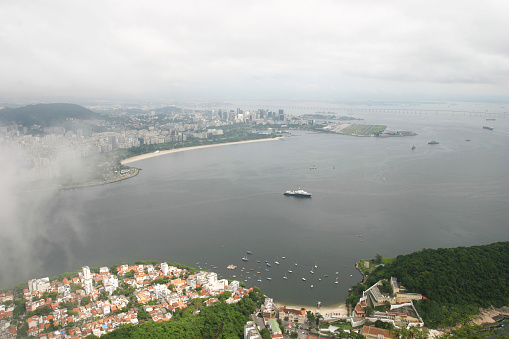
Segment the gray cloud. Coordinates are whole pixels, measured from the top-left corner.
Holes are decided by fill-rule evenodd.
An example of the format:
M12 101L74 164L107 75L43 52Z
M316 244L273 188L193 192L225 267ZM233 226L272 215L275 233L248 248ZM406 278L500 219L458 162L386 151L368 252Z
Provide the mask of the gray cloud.
M86 231L82 224L80 212L73 209L69 202L61 197L66 193L39 181L34 181L28 170L32 165L26 159L22 150L3 145L0 149L0 160L2 164L2 173L0 180L0 288L9 288L33 278L64 273L59 270L55 272L55 267L72 267L76 259L73 253L73 248L78 249L86 240ZM80 160L63 157L59 160L68 163L73 161L77 167Z
M443 97L468 97L472 95L508 98L509 52L505 34L509 29L509 23L504 17L509 11L509 3L499 0L469 3L462 1L321 1L311 2L279 1L260 1L252 2L199 0L183 2L153 0L149 2L108 0L83 2L48 0L43 2L3 1L0 5L0 64L2 96L60 95L79 96L138 96L157 95L208 98L212 97L314 99L345 97L372 99L390 95L390 99L434 98L438 83Z

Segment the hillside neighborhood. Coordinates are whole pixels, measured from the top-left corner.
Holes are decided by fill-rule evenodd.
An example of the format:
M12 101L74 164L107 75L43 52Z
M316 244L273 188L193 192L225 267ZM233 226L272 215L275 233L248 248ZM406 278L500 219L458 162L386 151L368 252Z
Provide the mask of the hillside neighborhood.
M199 271L176 264L143 262L133 265L123 264L118 266L93 268L86 266L79 272L51 279L47 277L29 280L21 294L14 291L0 293L0 338L11 338L26 336L44 338L83 338L92 334L99 337L125 324L136 324L149 320L157 322L169 321L175 314L192 305L194 299L205 307L220 302L235 303L254 290L246 287L242 282L220 279L215 272ZM252 315L252 321L246 323L244 329L244 339L262 338L261 331L267 328L272 338L283 338L295 333L302 337L310 337L319 330L313 328L313 319L323 322L319 334L324 336L344 333L359 334L372 339L375 332L377 338L392 338L389 331L369 326L378 320L400 327L424 326L411 301L422 299L421 294L407 293L393 277L390 282L381 281L367 289L350 314L320 314L320 304L314 311L277 306L272 298L266 297L258 312ZM383 293L379 290L390 283L391 293ZM349 324L352 330L343 330L338 324ZM332 324L327 328L323 327L327 323Z

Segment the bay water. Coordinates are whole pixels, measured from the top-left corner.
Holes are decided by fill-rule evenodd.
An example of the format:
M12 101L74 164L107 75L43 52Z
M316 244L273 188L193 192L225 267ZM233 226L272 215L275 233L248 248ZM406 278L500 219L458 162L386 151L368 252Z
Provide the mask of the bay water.
M486 124L485 117L453 114L429 114L363 113L364 123L387 124L391 130L412 130L418 136L385 138L357 137L292 130L292 136L279 140L205 148L155 157L130 164L142 169L137 177L114 184L60 192L51 203L52 216L65 210L79 226L70 231L61 225L65 221L53 220L47 232L70 232L65 241L48 243L51 249L40 252L38 271L56 275L66 271L76 271L83 266L106 266L139 260L152 260L176 262L217 272L221 277L244 281L247 286L257 286L281 304L294 305L338 304L347 298L348 288L362 279L354 265L360 258L389 257L429 248L468 246L509 240L509 118L502 115L489 123L496 128L492 131L481 128ZM301 188L313 194L311 200L283 196L283 191ZM439 145L428 145L431 140L439 141ZM229 264L237 266L235 270L226 269ZM241 261L245 255L250 261Z

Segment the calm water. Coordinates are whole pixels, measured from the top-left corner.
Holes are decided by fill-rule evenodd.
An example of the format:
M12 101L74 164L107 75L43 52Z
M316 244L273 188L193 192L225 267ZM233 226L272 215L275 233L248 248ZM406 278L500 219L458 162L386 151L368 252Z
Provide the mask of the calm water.
M349 287L359 281L360 277L353 264L360 258L404 254L425 248L466 246L509 240L509 192L509 117L488 122L495 127L494 131L483 130L485 118L456 115L412 115L379 113L375 116L364 116L366 123L385 123L393 130L413 130L419 136L400 138L359 138L339 135L295 132L295 136L281 140L203 149L152 158L133 164L143 169L138 177L115 184L60 193L50 205L55 214L64 209L79 226L69 230L57 219L47 232L68 232L65 242L52 242L40 257L39 271L56 275L65 271L76 271L84 265L97 266L148 259L166 260L211 269L230 280L234 274L249 286L258 285L270 296L285 304L315 305L318 300L327 305L345 301ZM300 187L314 194L310 200L282 196L283 191ZM241 260L247 250L253 251L249 263ZM239 266L235 271L225 269L230 263ZM427 145L429 140L439 140L439 145ZM265 259L273 266L266 272Z

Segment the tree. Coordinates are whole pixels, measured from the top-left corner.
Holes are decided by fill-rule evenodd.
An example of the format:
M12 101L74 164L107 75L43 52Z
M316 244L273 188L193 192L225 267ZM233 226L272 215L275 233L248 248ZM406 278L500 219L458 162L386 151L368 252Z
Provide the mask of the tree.
M315 321L316 323L316 327L319 328L320 320L324 318L323 317L321 314L317 314L316 317Z
M81 299L81 304L82 306L86 306L86 305L90 304L91 300L91 297L89 296L87 296Z
M260 331L260 336L261 334L262 339L270 339L272 338L270 332L267 328L265 328Z
M101 291L100 295L99 295L98 299L104 301L104 300L108 300L109 295L108 292L104 291Z
M373 307L369 306L367 306L365 312L367 317L372 315L374 312L374 311Z
M380 254L376 254L375 259L375 260L377 264L381 264L382 262L382 256Z
M146 321L151 319L151 316L149 312L139 309L137 315L137 319L140 321Z
M392 323L385 322L380 320L376 320L374 324L375 327L383 329L387 329L389 330L393 328L393 327Z
M290 337L294 339L298 338L298 332L295 331L291 333Z
M314 323L315 321L315 314L310 311L307 311L307 318L309 322Z

